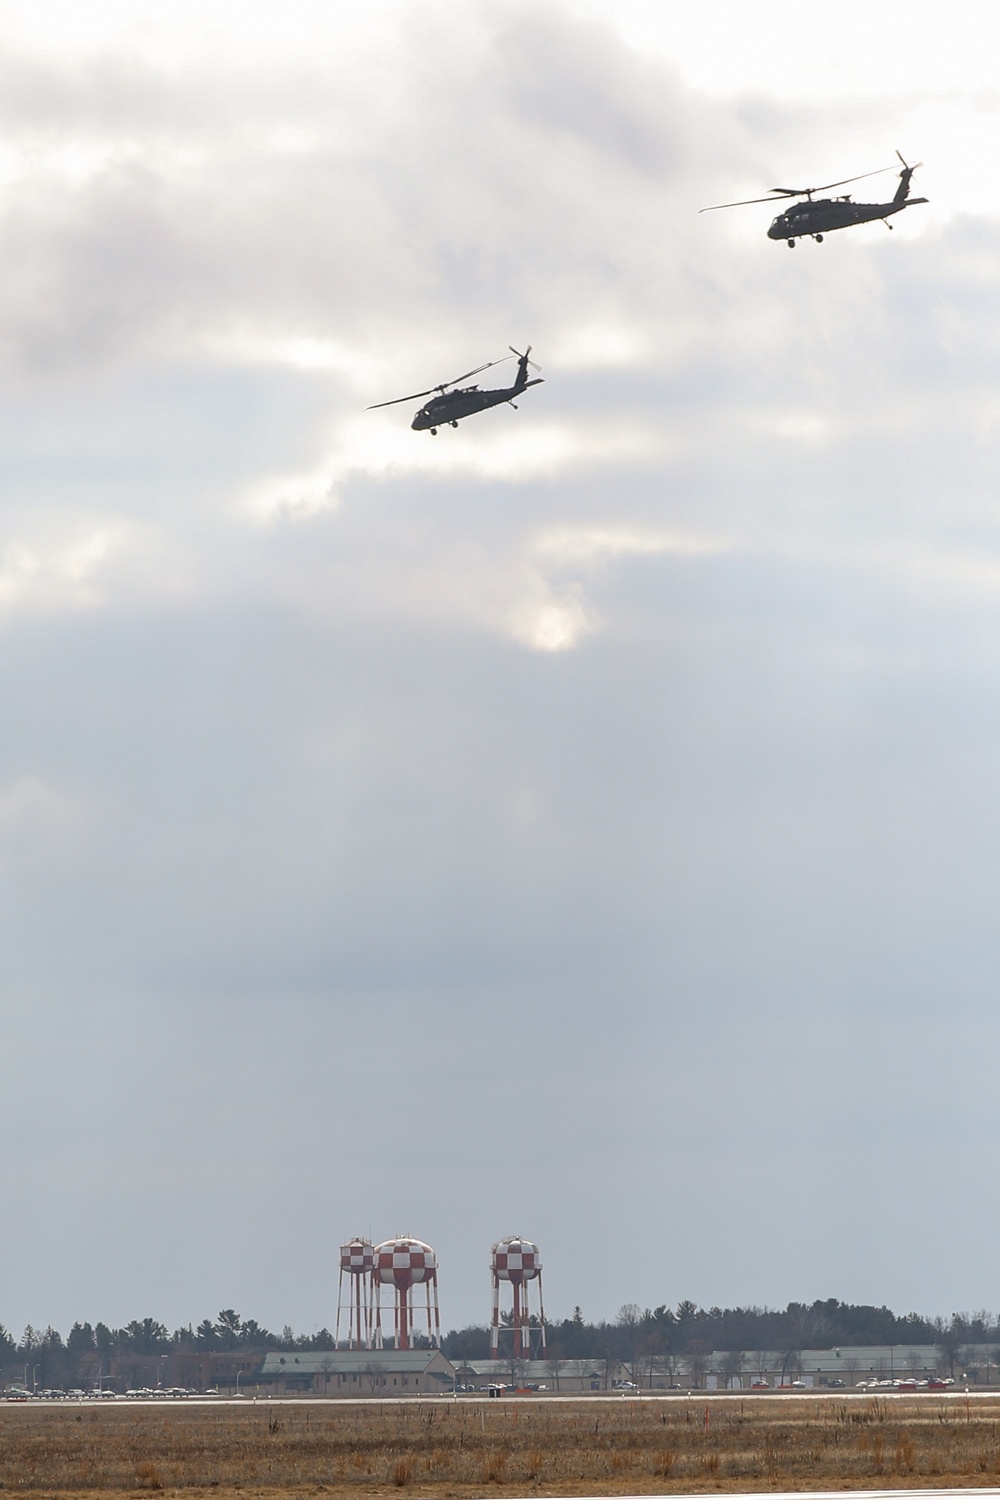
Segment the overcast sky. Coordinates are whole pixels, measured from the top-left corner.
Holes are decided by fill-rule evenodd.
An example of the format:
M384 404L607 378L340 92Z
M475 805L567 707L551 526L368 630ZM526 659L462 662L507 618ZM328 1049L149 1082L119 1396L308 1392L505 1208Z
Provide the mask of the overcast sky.
M0 935L4 1021L2 1322L11 1327L155 1316L173 1327L231 1306L269 1326L333 1327L340 1240L409 1232L438 1249L444 1325L487 1319L489 1244L515 1231L541 1244L549 1314L612 1318L622 1302L775 1303L832 1296L936 1313L1000 1305L994 1269L1000 874L1000 197L996 6L955 0L926 26L908 5L562 0L358 4L34 3L0 5ZM790 251L766 239L767 205L699 216L700 206L886 167L900 149L930 205ZM546 380L520 401L432 435L410 431L411 408L365 409L531 343ZM874 199L895 190L892 173L857 186Z

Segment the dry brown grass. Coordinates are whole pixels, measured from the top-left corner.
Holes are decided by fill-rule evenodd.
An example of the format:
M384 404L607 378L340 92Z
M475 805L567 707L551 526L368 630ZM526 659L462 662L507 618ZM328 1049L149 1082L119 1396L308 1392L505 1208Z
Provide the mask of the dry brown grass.
M384 1406L343 1403L263 1403L250 1407L60 1407L0 1406L0 1488L81 1499L101 1494L194 1498L190 1491L213 1490L215 1500L276 1500L293 1494L391 1495L400 1489L415 1497L705 1492L997 1485L1000 1480L1000 1398L975 1401L924 1396L906 1399L795 1399L598 1401L426 1402Z

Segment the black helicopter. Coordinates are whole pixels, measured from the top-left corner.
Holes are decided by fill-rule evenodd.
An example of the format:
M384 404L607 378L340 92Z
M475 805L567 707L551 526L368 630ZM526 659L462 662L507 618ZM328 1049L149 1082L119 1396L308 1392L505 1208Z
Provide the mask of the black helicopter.
M456 428L459 420L482 410L508 402L528 388L543 382L539 379L528 379L527 371L529 364L534 370L540 368L529 359L531 345L522 355L511 346L511 354L518 358L518 371L513 385L508 388L481 390L476 386L457 388L460 382L508 359L510 355L489 362L461 376L425 391L384 403L377 403L366 409L370 410L414 400L438 392L416 412L411 425L413 430L428 430L436 436L438 427L450 422Z
M878 219L884 220L908 207L929 202L925 197L909 198L911 176L920 164L908 165L897 150L903 169L899 174L900 182L893 199L887 203L854 203L849 195L831 199L814 200L812 195L892 169L885 168L811 189L772 189L769 197L711 206L701 212L736 206L775 201L786 197L805 198L805 202L796 203L775 218L767 231L768 237L774 240L785 240L790 248L794 248L796 238L811 236L820 244L825 233Z

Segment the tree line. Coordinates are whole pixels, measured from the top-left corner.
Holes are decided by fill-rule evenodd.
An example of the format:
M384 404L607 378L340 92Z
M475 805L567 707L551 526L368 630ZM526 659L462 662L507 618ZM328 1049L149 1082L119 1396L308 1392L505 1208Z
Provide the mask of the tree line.
M288 1325L277 1335L250 1318L245 1320L233 1309L222 1309L215 1320L208 1318L169 1333L165 1324L150 1316L115 1329L103 1323L75 1322L65 1338L51 1325L40 1331L28 1324L18 1341L0 1324L0 1372L5 1380L28 1384L29 1388L89 1388L111 1373L111 1364L131 1357L136 1369L155 1370L155 1361L176 1353L204 1353L239 1351L261 1355L270 1349L334 1350L337 1342L326 1327L312 1335L296 1335Z
M1000 1318L986 1311L952 1314L950 1318L897 1315L885 1306L855 1305L830 1299L806 1304L792 1301L783 1311L764 1307L702 1308L690 1301L650 1309L624 1303L613 1321L588 1322L578 1306L569 1318L549 1323L547 1333L548 1359L620 1360L637 1370L645 1359L656 1359L668 1373L683 1366L689 1376L725 1354L752 1365L754 1352L777 1352L791 1370L801 1349L880 1345L935 1345L946 1367L1000 1364ZM277 1334L228 1307L212 1318L170 1332L161 1321L147 1316L115 1329L103 1323L75 1322L65 1338L51 1326L39 1331L29 1325L18 1340L0 1324L0 1372L6 1381L25 1381L38 1388L90 1387L110 1373L112 1361L132 1356L150 1370L150 1361L177 1353L207 1354L234 1351L263 1355L268 1349L335 1351L337 1341L326 1327L311 1335L296 1335L288 1324ZM484 1324L448 1331L441 1346L456 1361L488 1358L490 1333ZM420 1335L413 1342L427 1344Z

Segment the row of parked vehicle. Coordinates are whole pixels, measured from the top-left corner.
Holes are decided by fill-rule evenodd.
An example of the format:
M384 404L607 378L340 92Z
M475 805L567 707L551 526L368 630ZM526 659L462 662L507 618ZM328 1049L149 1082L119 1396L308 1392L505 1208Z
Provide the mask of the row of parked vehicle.
M176 1399L200 1396L218 1396L218 1390L199 1392L192 1389L178 1387L166 1388L135 1388L127 1390L122 1398L120 1393L106 1388L86 1390L78 1388L69 1390L45 1389L31 1391L17 1387L11 1387L4 1392L4 1400L11 1401L44 1400L49 1401L71 1400L160 1399Z
M914 1377L872 1377L857 1381L852 1388L858 1390L892 1389L898 1391L947 1390L956 1384L952 1377L934 1377L919 1380ZM847 1389L847 1383L843 1378L835 1377L817 1384L797 1378L783 1384L772 1386L766 1381L754 1381L750 1387L752 1391L763 1391L773 1389L790 1389L795 1390L818 1389L822 1390Z
M955 1380L951 1377L934 1377L919 1380L911 1377L909 1378L874 1378L858 1382L857 1389L893 1389L903 1391L914 1391L922 1389L933 1390L945 1390L955 1386Z

